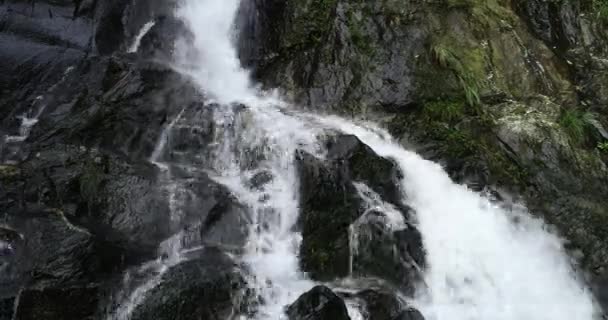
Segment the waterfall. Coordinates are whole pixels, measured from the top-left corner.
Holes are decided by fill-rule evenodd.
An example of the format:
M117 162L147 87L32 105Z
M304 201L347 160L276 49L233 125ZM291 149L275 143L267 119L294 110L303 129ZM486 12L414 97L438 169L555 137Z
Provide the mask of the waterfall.
M523 207L519 210L507 210L460 185L454 184L442 168L401 147L382 129L340 118L298 113L276 96L262 92L250 81L248 72L241 67L234 45L234 23L240 0L185 0L176 14L188 25L193 39L176 41L176 68L192 79L215 104L214 120L217 129L214 148L209 160L213 179L227 186L250 211L251 229L243 260L251 269L250 284L263 301L255 317L262 319L282 319L284 307L315 284L298 270L298 250L301 236L293 229L298 217L298 178L295 168L295 151L300 148L322 158L319 136L327 130L335 130L356 136L381 156L393 159L404 173L402 181L403 200L415 210L427 255L428 265L424 273L424 283L412 303L430 320L505 320L540 319L563 320L572 319L591 320L594 316L592 297L576 276L559 238L547 232L541 220L532 218ZM390 210L363 186L358 184L357 188L376 208ZM251 188L251 180L260 175L269 176L259 187ZM234 110L234 104L244 104L244 109L238 116ZM253 151L261 156L250 159ZM351 305L352 318L358 317Z

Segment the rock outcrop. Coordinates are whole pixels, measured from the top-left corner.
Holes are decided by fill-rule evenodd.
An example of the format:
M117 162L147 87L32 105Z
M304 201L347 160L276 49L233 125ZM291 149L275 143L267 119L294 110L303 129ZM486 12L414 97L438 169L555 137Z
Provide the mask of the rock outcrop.
M245 281L242 272L228 256L217 250L204 250L195 258L172 267L163 275L159 285L147 292L141 304L133 311L131 319L136 320L154 319L165 320L229 319L237 319L239 314L246 309L246 298Z
M286 312L287 315L290 320L328 320L332 319L341 320L350 320L345 303L342 299L330 289L324 286L317 286L312 289L301 296L294 303L287 307Z
M368 147L353 136L337 136L329 139L327 157L322 160L304 152L298 154L298 165L300 174L301 204L300 223L303 239L300 251L302 270L308 273L313 279L324 281L345 277L350 275L388 277L411 292L418 274L415 266L417 262L407 253L407 249L399 250L399 246L407 246L406 242L397 241L395 234L401 232L412 235L419 240L410 247L417 258L424 260L419 235L413 226L407 223L412 210L404 205L398 188L400 175L395 164L390 160L378 156ZM390 203L394 217L401 224L385 229L384 222L389 223L389 219L374 221L370 206L378 205L372 201ZM362 249L356 253L358 246ZM382 251L386 255L378 255Z

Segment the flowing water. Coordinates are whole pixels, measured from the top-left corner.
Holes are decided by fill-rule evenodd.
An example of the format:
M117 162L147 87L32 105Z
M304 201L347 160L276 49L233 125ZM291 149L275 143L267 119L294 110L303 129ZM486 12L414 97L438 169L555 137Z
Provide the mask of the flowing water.
M383 129L339 118L298 113L275 95L262 92L251 83L248 72L241 67L234 46L234 24L240 0L185 0L176 13L189 27L193 35L193 39L176 41L176 56L175 67L193 80L214 103L213 120L217 129L208 159L213 178L228 187L249 210L250 233L243 259L251 268L250 284L263 299L256 316L261 319L282 319L284 307L314 285L298 268L298 250L301 236L293 230L298 216L299 185L294 160L296 149L302 149L323 158L319 137L329 130L339 131L356 136L381 156L394 159L404 174L402 181L403 200L416 211L417 226L422 235L428 263L417 296L410 302L423 313L427 320L511 320L534 319L568 320L572 319L591 320L594 316L593 300L589 292L578 280L559 238L546 231L542 221L532 218L523 207L516 210L507 210L460 185L454 184L440 166L402 148ZM386 203L364 185L357 183L356 188L372 209L385 211L388 224L398 226L404 223L391 205ZM166 172L168 167L157 159L165 146L168 132L163 132L152 160ZM270 178L255 188L251 188L251 180L264 174ZM362 318L350 301L349 312L354 319ZM244 105L243 110L235 112L237 103ZM169 172L166 180L171 183Z

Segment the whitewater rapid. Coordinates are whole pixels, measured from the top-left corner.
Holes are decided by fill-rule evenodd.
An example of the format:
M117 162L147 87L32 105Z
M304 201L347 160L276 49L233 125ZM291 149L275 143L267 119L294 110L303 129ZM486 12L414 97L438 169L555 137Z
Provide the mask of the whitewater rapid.
M404 174L403 181L404 201L415 209L427 256L428 266L424 273L424 283L419 286L418 295L410 302L423 313L427 320L591 320L594 316L593 297L577 277L558 237L548 232L542 221L531 217L525 209L507 210L491 202L483 196L453 182L440 166L402 148L382 129L340 118L298 113L292 110L288 114L289 105L276 96L263 93L250 81L248 72L241 67L234 45L234 24L239 4L239 0L186 0L176 13L193 32L194 42L176 41L176 67L187 74L209 97L220 105L216 119L218 126L225 128L217 138L215 178L227 186L252 211L250 236L244 260L252 268L251 284L264 300L257 317L267 319L283 318L283 308L315 284L298 270L298 249L301 235L293 231L298 215L298 178L295 170L294 159L296 147L322 157L318 137L327 130L336 130L356 136L380 155L395 160ZM244 166L247 150L261 150L265 157L254 169ZM273 178L259 190L249 188L250 179L259 173L267 173ZM229 104L240 103L247 105L247 120L235 115Z

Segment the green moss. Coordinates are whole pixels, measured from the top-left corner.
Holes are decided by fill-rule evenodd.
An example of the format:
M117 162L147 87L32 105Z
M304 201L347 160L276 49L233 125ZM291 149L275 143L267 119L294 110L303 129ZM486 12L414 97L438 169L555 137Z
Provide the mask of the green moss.
M404 134L414 134L413 138L428 142L432 141L440 154L447 159L462 161L474 165L485 163L494 182L504 186L523 187L529 185L529 172L511 159L505 150L501 146L494 133L495 123L493 117L480 106L474 107L468 106L464 100L437 100L427 102L418 110L406 115L399 115L393 118L389 125L389 130L395 135L400 136Z

